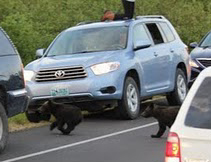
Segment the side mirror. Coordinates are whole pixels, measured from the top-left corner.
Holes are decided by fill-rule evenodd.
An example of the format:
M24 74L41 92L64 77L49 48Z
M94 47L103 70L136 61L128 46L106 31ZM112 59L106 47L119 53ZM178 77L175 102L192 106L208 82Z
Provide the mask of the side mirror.
M196 48L198 45L198 43L196 42L192 42L192 44L191 42L189 46L192 48Z
M146 48L150 47L152 44L150 41L143 40L145 41L142 40L140 41L136 41L134 45L134 51Z
M37 59L42 57L44 55L45 51L45 49L40 49L36 50L36 57Z

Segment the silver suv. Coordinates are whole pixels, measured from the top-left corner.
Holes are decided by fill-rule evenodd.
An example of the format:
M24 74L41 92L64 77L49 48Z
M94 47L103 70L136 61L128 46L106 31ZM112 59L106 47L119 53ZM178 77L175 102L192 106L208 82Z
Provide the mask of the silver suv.
M138 117L140 108L140 100L146 98L152 97L153 95L166 94L170 104L181 104L185 98L187 91L187 83L190 77L189 58L187 47L181 40L177 33L169 21L162 16L140 16L135 19L124 21L102 22L78 25L61 32L46 50L42 49L37 51L37 56L40 58L28 64L25 68L25 75L27 82L27 86L31 99L28 114L33 114L37 107L45 101L51 98L58 102L73 103L80 107L89 111L95 111L111 107L115 107L119 115L125 119L134 119Z

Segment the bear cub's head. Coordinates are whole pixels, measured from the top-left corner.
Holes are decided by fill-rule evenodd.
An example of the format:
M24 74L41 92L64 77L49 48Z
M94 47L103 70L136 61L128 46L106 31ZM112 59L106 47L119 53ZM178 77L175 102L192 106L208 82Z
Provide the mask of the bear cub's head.
M38 108L38 111L42 114L51 114L51 101L49 100L50 101L46 101L43 105Z

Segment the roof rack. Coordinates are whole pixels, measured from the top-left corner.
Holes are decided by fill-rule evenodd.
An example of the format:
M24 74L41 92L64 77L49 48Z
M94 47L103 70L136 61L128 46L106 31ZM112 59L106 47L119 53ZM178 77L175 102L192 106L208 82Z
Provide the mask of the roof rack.
M81 22L75 25L77 26L89 24L98 22L100 21L83 21L85 22Z
M155 18L160 19L166 19L164 16L160 15L146 15L144 16L137 16L136 19L143 19L147 18L151 19Z

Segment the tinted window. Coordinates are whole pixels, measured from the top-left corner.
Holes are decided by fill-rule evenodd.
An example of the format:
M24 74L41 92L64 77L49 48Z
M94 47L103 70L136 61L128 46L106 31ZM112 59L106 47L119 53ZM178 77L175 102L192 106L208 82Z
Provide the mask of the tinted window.
M201 43L199 46L202 47L210 47L211 45L211 33L209 33L206 37Z
M160 23L160 25L163 31L166 36L168 41L170 42L174 40L175 40L175 38L173 34L173 33L169 27L166 23Z
M142 40L150 41L151 42L149 38L143 25L139 24L140 25L136 25L134 29L134 42L136 42Z
M207 78L203 81L195 95L192 101L185 120L185 125L192 127L198 128L211 129L211 85L210 87L211 81L211 77Z
M0 55L17 54L16 53L12 44L11 43L2 31L0 29Z
M152 37L155 44L157 44L164 43L163 39L159 30L156 24L152 23L153 24L146 24L147 27Z

